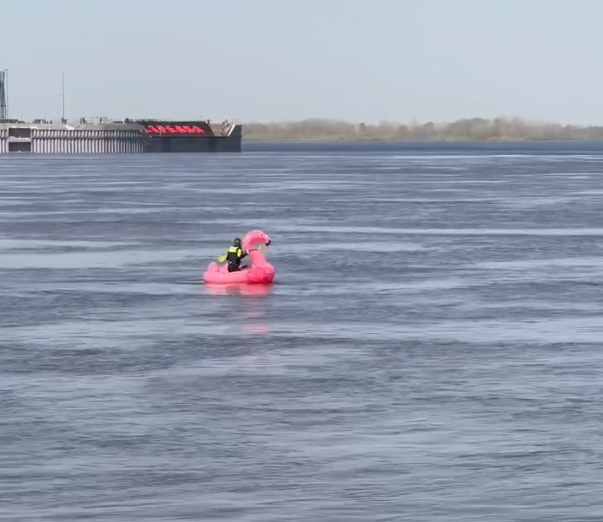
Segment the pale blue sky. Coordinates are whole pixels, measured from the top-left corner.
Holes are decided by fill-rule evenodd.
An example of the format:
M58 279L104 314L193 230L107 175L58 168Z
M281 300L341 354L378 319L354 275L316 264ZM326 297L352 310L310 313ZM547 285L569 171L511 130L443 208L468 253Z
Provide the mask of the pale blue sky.
M463 117L508 115L576 123L603 123L603 0L138 0L0 0L0 69L8 68L11 116L56 118L61 116L61 69L66 71L66 113L69 118L83 116L192 118L202 115L213 119L278 120L321 117L363 121L449 120Z

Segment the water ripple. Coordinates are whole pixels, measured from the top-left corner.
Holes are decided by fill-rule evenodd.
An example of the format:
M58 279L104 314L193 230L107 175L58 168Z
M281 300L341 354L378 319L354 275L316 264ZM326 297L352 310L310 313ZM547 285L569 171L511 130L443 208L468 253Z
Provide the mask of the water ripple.
M0 519L9 521L131 520L338 521L591 521L600 520L603 355L601 228L603 155L593 144L513 145L396 146L295 144L238 155L109 157L11 157L0 160L0 420ZM235 237L259 226L275 239L268 253L278 273L274 287L218 290L200 284L201 272Z

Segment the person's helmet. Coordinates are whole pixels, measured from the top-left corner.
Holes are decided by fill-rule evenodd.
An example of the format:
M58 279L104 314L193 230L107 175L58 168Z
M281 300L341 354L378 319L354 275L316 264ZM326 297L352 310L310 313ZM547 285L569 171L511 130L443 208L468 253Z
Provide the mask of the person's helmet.
M233 245L237 247L241 247L241 239L239 238L235 238L233 244Z

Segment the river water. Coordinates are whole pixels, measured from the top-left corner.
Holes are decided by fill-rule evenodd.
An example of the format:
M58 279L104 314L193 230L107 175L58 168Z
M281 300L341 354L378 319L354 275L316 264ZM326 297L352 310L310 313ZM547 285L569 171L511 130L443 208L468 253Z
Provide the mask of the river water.
M397 146L391 145L253 145L240 156L14 157L0 159L0 517L1 521L166 521L187 520L253 522L324 521L342 522L599 521L603 512L603 352L602 283L603 269L603 147L592 144ZM238 236L260 227L274 239L267 256L278 272L273 288L217 292L199 284L204 268Z

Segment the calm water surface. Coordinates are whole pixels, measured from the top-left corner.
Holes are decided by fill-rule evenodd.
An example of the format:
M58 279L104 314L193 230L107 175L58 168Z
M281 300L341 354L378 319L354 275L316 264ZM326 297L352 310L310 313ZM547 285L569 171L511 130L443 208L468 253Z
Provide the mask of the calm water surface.
M238 156L14 157L0 159L0 520L12 521L79 521L188 520L248 522L327 521L339 522L600 521L603 514L603 299L603 145L475 146L257 146ZM277 268L277 282L270 290L215 292L199 283L204 269L238 235L259 227L274 239L267 255Z

